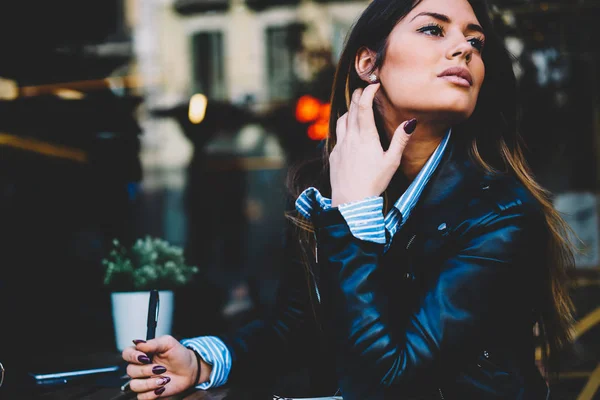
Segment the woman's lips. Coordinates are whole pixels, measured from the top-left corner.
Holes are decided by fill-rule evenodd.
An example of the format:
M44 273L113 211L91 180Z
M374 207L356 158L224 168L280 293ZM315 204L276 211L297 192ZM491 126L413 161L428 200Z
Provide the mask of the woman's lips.
M464 79L464 78L454 75L445 75L447 76L443 76L440 78L447 80L447 81L462 87L466 87L467 88L471 87L471 85L468 80Z
M472 86L473 79L469 70L463 67L456 66L447 69L437 76L457 85L464 87L468 87Z

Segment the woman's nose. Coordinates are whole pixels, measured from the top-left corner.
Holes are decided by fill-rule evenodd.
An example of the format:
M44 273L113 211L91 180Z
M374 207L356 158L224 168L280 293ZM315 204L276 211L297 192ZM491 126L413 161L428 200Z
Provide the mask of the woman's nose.
M460 58L464 58L468 64L470 62L472 54L474 50L472 45L461 35L461 37L455 40L449 48L447 55L448 59Z

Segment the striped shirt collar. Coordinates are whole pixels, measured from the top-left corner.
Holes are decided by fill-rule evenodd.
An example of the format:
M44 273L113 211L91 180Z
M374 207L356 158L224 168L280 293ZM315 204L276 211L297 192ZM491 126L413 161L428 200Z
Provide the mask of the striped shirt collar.
M446 134L434 152L430 157L415 179L395 203L394 206L386 216L385 221L386 230L390 233L390 237L393 237L397 231L401 228L408 219L412 210L418 201L422 192L439 164L443 156L451 135L451 128Z

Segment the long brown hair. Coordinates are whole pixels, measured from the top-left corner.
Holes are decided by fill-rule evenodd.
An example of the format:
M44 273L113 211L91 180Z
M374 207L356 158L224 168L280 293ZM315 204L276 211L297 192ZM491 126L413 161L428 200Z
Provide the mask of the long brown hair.
M501 38L494 33L493 24L489 8L484 0L468 0L486 34L485 50L482 55L486 68L486 75L475 110L469 119L453 127L454 137L460 137L475 162L491 173L512 173L533 195L539 202L543 210L549 233L547 258L548 262L547 275L544 279L544 294L536 317L540 332L542 360L548 371L557 371L557 366L550 357L571 339L574 307L568 292L568 271L574 267L574 247L570 228L553 206L551 194L536 182L524 156L521 138L518 131L517 84L513 69L511 57L504 46ZM367 86L354 69L355 56L362 47L366 47L378 54L373 69L379 68L385 59L388 37L394 26L412 10L420 1L405 0L401 1L373 0L355 23L348 36L336 70L331 97L331 116L329 124L329 136L320 155L290 169L288 176L288 188L294 198L309 186L316 186L325 196L330 196L328 159L336 141L336 124L339 117L347 112L350 95L355 89ZM307 259L314 255L315 243L312 224L290 213L289 217L295 223ZM375 119L384 147L387 140L381 125L381 116L375 107Z

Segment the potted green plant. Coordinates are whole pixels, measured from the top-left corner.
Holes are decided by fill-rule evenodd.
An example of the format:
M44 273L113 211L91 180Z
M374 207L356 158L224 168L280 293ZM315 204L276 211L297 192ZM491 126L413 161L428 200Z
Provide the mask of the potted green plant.
M145 338L148 303L150 290L155 289L159 290L159 316L156 331L156 336L171 334L174 306L174 290L190 283L194 276L198 272L198 268L187 264L182 249L169 243L163 239L146 236L135 241L131 246L127 247L120 243L117 239L113 240L109 253L102 261L104 268L104 285L110 289L113 321L115 333L116 344L119 351L130 345L132 340L138 338Z

